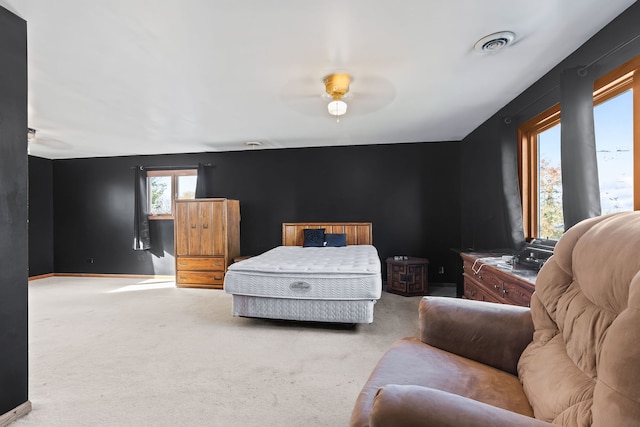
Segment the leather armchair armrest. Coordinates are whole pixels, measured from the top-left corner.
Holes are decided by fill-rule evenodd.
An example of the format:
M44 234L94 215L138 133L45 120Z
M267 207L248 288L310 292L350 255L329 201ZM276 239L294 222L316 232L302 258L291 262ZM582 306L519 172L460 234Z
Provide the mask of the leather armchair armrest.
M471 300L440 297L425 297L421 300L419 309L420 339L427 344L458 355L471 359L516 375L518 359L526 346L532 341L534 329L529 308L516 306Z
M388 385L379 389L374 400L369 420L371 427L407 427L430 426L455 427L461 426L472 427L510 427L514 426L525 427L552 427L549 423L457 395L434 389L411 385Z

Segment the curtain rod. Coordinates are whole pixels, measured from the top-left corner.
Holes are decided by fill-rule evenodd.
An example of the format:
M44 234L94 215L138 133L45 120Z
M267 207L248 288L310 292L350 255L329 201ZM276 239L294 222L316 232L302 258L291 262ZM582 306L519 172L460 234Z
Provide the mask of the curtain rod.
M636 36L626 42L623 43L610 50L588 64L578 69L578 72L580 76L586 75L586 70L595 64L599 63L602 60L616 52L630 44L639 38L640 38L640 34L637 34Z
M190 169L197 169L200 165L181 165L159 166L147 166L137 165L139 166L134 166L129 169L134 169L138 168L150 170L167 170ZM216 167L210 163L206 163L202 166L212 167Z
M516 117L517 116L522 112L536 103L548 95L555 90L559 88L559 87L558 83L532 101L527 104L516 112L504 118L505 125L506 124L510 124L512 120L512 117Z
M598 63L609 56L623 48L632 43L639 38L640 38L640 34L637 34L636 36L625 42L620 44L584 66L580 67L577 71L579 76L584 77L588 68ZM559 88L559 85L554 85L554 86L532 101L520 109L516 112L504 118L504 121L507 125L511 123L513 117L517 116L520 113L545 97L555 90Z

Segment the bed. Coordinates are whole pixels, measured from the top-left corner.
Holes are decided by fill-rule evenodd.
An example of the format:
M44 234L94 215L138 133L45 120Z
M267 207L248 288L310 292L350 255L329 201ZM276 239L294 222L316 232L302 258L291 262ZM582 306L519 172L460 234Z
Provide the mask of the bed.
M233 264L229 267L224 280L224 291L232 295L232 315L237 316L289 320L343 323L372 323L374 303L380 298L382 288L381 265L377 250L372 244L372 223L283 223L282 228L282 245L261 254ZM320 233L325 240L314 243L310 237L313 233L317 238Z

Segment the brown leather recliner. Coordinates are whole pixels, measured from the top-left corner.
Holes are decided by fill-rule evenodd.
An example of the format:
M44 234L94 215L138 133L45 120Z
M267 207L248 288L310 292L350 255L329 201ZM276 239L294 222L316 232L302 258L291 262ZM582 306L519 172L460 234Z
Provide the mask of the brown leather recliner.
M640 212L628 212L585 220L568 230L557 244L553 255L539 273L530 309L491 303L449 298L424 297L419 305L420 337L396 341L378 363L357 399L351 418L351 426L550 426L640 426Z

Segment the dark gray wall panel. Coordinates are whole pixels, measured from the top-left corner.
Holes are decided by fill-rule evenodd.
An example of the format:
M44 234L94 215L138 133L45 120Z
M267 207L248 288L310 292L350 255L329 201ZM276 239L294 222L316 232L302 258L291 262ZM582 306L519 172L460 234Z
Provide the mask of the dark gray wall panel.
M0 278L0 415L10 411L28 400L27 278L28 272L27 190L28 170L26 138L27 124L27 67L26 22L0 7L0 168Z
M53 203L52 160L29 156L29 276L37 276L54 272L53 229Z
M398 254L429 257L432 262L432 281L454 281L455 260L448 248L459 246L459 143L426 143L276 150L85 159L56 160L53 167L55 211L55 272L81 273L173 274L173 221L151 221L152 249L148 252L132 251L133 211L133 166L195 165L199 162L214 164L213 191L216 196L239 199L241 206L241 245L243 254L256 254L281 244L281 222L312 221L373 221L374 240L382 258ZM439 265L445 266L445 275L435 274Z

